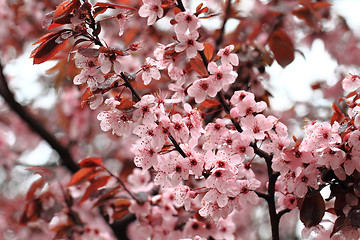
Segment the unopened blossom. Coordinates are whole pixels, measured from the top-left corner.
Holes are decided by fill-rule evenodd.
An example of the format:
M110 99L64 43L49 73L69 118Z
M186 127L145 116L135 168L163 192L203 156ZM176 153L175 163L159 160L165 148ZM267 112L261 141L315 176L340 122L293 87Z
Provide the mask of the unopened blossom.
M130 13L127 11L123 12L122 12L116 15L116 17L119 23L119 36L122 36L123 35L126 21L130 19L131 17Z
M234 45L230 45L224 48L219 50L217 54L217 56L219 56L222 64L230 64L234 66L238 66L239 62L239 58L238 57L235 53L231 53L234 49Z
M200 51L204 49L204 45L196 41L199 37L199 33L196 31L194 31L187 34L183 33L179 33L176 38L180 41L179 42L175 47L175 51L177 52L181 52L186 51L187 57L189 58L193 58L197 55L197 51Z
M143 80L145 85L148 85L151 81L152 79L159 80L161 77L161 75L157 67L156 66L156 62L152 59L149 57L146 58L146 63L141 67L142 69L142 80Z
M161 18L163 15L163 10L161 6L162 3L161 0L143 0L143 4L140 8L139 11L139 15L142 17L148 17L147 22L148 25L153 25L156 21L158 16L158 18Z
M174 28L174 29L177 34L186 33L187 30L189 30L189 32L193 32L201 26L201 25L198 18L194 14L187 10L188 11L180 12L175 16L175 19L177 23Z

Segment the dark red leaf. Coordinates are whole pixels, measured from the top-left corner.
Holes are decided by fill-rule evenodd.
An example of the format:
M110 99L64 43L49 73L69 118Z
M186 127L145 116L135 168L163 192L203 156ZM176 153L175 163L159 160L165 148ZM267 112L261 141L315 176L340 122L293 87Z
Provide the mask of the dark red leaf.
M268 43L270 48L273 53L276 60L283 68L287 66L289 64L294 60L294 46L291 39L290 38L282 29L278 29L271 34Z
M341 229L344 225L346 218L343 214L342 216L338 217L335 222L334 225L333 229L330 235L331 238L335 233L336 233L341 230Z
M323 198L320 193L321 192L315 191L317 192L309 192L305 197L302 202L300 210L300 219L306 227L310 227L318 225L321 221L324 215L325 211L325 203Z
M194 58L190 59L190 64L192 68L193 69L203 77L203 76L207 76L208 74L206 67L204 65L203 61L196 57L197 58Z
M344 118L345 117L344 115L339 108L335 103L333 103L332 108L334 112L334 113L331 118L331 124L333 124L336 120L336 122L341 123L341 122Z
M203 51L205 55L207 60L208 60L209 63L212 58L214 49L213 48L212 44L208 43L204 43L203 46L204 44L204 49Z
M105 185L111 177L112 176L104 176L97 179L90 185L89 186L86 190L80 202L81 203L82 203L88 199L91 195L92 194L97 191L97 190Z
M34 58L33 64L39 64L44 62L52 58L53 57L66 46L68 39L62 40L64 41L59 41L57 40L64 31L62 30L60 31L50 35L41 37L38 42L42 42L41 43L38 47L33 50L31 54L31 58Z
M28 200L32 198L35 193L38 189L42 189L46 182L45 181L43 177L39 178L38 180L34 181L27 193L26 198L26 200Z
M69 186L76 185L81 183L85 181L90 177L92 173L96 172L95 167L91 168L82 168L73 175L68 185Z
M82 160L79 163L80 167L85 168L93 167L102 166L102 158L86 158Z
M125 9L132 10L137 10L133 7L128 6L116 5L118 4L104 3L98 2L93 6L96 7L103 7L116 9L115 8Z
M360 228L360 208L358 207L354 207L353 209L352 207L348 214L348 218L349 216L351 226L355 228L356 229Z
M53 22L59 24L66 24L71 23L70 21L71 15L70 15L72 11L80 7L81 4L79 0L67 0L60 4L56 9L53 16Z

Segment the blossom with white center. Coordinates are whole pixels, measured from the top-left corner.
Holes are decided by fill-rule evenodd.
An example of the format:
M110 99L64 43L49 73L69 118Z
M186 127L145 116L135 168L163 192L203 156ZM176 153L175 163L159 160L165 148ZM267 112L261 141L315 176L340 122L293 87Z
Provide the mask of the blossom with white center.
M204 45L196 41L199 37L199 33L196 31L194 31L187 34L181 33L180 32L177 36L177 40L178 38L179 42L175 47L175 51L177 52L181 52L186 51L187 57L189 58L193 58L197 55L197 51L200 51L204 49Z
M158 16L158 18L161 18L163 15L163 10L161 6L162 3L161 0L143 0L143 4L140 8L139 11L139 15L142 17L148 17L147 22L148 25L153 25L156 21Z

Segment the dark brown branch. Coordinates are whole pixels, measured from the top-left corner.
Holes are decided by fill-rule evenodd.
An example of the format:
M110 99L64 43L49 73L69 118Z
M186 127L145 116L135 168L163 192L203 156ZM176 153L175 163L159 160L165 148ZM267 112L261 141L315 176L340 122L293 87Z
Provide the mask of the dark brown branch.
M59 155L61 162L61 164L71 171L73 173L77 172L80 168L75 162L70 153L68 149L61 144L54 136L45 129L43 125L30 114L25 108L25 107L18 103L14 98L12 93L8 87L6 79L3 73L3 68L0 62L0 94L6 102L15 113L19 115L19 116L29 127L31 129L47 142Z
M265 159L266 164L268 172L269 181L268 188L268 194L265 194L257 192L256 193L259 197L263 198L267 201L268 205L269 212L271 225L272 235L273 240L280 240L279 229L279 224L280 218L283 214L276 214L275 191L275 184L280 173L274 173L272 167L272 160L273 156L264 151L257 147L256 143L252 142L249 146L253 147L255 153L259 156ZM217 96L226 113L230 114L230 107L221 92L218 92ZM222 43L225 26L228 18L229 17L225 16L222 28L220 31L220 35L216 42L217 46ZM207 69L209 63L203 51L198 51L206 69ZM235 119L231 119L237 131L242 132L242 130L239 124ZM227 8L226 11L228 12L227 15L231 12L231 0L228 0ZM178 7L183 11L185 11L181 0L178 0Z
M61 160L61 164L71 172L73 173L77 172L80 168L78 164L76 164L70 153L68 149L62 145L55 137L44 128L42 124L38 121L20 104L15 100L13 94L8 87L6 79L3 73L3 68L0 62L0 94L13 111L36 133L42 138L58 153ZM128 239L126 236L126 230L123 225L127 226L132 220L132 218L127 222L124 221L120 223L109 224L113 232L117 239L122 240ZM101 214L104 219L107 219L107 215Z
M218 48L221 44L222 43L225 31L225 27L230 15L231 9L231 0L227 0L227 4L226 6L224 18L222 26L220 30L219 35L215 42L216 44L216 50L218 50Z

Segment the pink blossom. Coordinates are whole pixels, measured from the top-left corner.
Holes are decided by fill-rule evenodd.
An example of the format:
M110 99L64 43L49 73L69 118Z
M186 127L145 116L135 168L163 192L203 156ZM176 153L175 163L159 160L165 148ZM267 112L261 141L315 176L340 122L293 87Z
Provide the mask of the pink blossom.
M211 123L206 126L205 131L204 138L205 136L206 141L204 144L203 149L207 150L213 148L220 143L223 137L227 135L229 130L226 128L226 124L224 120L220 119L216 119L216 121L215 123Z
M234 49L234 45L230 45L224 48L219 50L217 54L217 56L221 57L220 59L222 64L230 64L234 66L238 66L239 62L239 58L238 57L235 53L231 53Z
M105 111L100 112L97 116L97 119L101 121L100 126L103 132L104 131L108 131L112 129L112 133L117 135L120 136L124 136L129 135L132 129L133 122L132 121L131 116L127 113L120 110L116 108L112 108L111 110Z
M163 16L163 9L161 8L161 4L162 4L161 0L143 0L143 4L140 8L139 11L139 15L142 17L148 17L147 22L148 25L153 25L157 19L157 17L160 18Z
M181 52L186 51L187 57L189 58L193 58L197 55L197 51L200 51L204 49L204 45L196 41L199 37L199 33L196 31L194 31L187 34L179 33L177 36L179 42L175 47L175 51L177 52Z
M115 51L109 50L108 52L102 53L99 54L99 58L98 59L101 67L100 68L102 73L106 74L110 72L112 67L113 67L115 72L119 74L125 70L121 60L122 60L122 56L116 53Z
M241 104L240 101L235 107L231 109L230 113L232 117L236 118L239 117L243 117L247 115L250 115L254 113L258 113L264 111L267 106L265 102L264 101L258 102L255 101L254 96L255 95L248 94L246 95L239 95L242 96L246 96L241 100ZM233 100L233 102L238 102L235 100Z
M132 152L133 151L135 155L134 162L137 167L142 167L143 171L147 170L158 163L158 153L152 143L153 142L145 141L141 141L134 145L133 146Z
M319 171L314 164L311 164L304 169L300 167L296 169L296 174L295 183L293 192L297 197L302 198L305 196L308 191L308 187L312 187L313 189L317 189L319 188L318 181L318 177Z
M216 96L217 90L211 85L211 81L207 78L203 78L203 79L196 80L188 89L187 91L190 97L195 97L195 101L196 103L200 103L204 101L205 100L207 95L214 97Z
M265 118L265 116L261 114L259 114L255 116L249 115L244 118L241 119L241 125L244 130L244 134L248 134L252 136L257 140L261 140L265 138L265 132L270 130L271 128L272 130L273 125L269 119Z
M154 184L150 183L151 177L149 172L147 171L142 171L138 168L134 168L133 172L127 178L127 179L131 186L131 191L136 193L137 192L147 192L151 190Z
M344 90L347 91L352 91L357 90L360 86L360 77L357 75L349 74L349 75L345 77L342 81L342 85Z
M161 155L159 157L159 164L158 168L169 175L170 181L173 186L177 186L183 179L187 181L189 174L189 168L188 161L177 153L172 152L172 153L165 155L167 156Z
M211 75L209 77L211 84L216 90L217 92L221 90L223 87L228 85L234 83L238 74L234 71L233 72L233 67L229 64L223 64L219 68L215 62L210 62L208 65L208 71L209 71ZM211 97L215 97L215 95L210 95Z
M278 201L279 205L283 206L289 209L293 209L297 207L297 197L295 195L291 194L289 194L283 195L282 193L278 199Z
M182 118L180 114L175 114L171 116L172 127L170 132L177 142L187 142L189 138L189 130L186 125L185 119Z
M99 72L96 68L87 69L85 68L79 74L74 77L73 82L76 85L80 85L84 83L87 83L90 88L91 91L96 91L94 90L98 89L99 85L105 81L105 78Z
M156 125L155 120L156 122L157 118L155 114L156 103L155 102L155 97L152 95L144 95L139 102L138 102L133 106L138 109L136 109L133 114L133 119L134 119L139 122L141 122L145 125L148 126L152 126Z
M130 15L129 11L124 11L126 12L122 12L116 15L116 17L119 23L119 36L122 36L123 35L126 21L128 21L131 17L131 13Z
M155 60L154 60L149 57L147 57L146 60L146 64L145 64L141 67L143 72L142 73L142 80L143 80L145 85L148 85L151 81L152 79L159 80L161 77L161 75L157 67L156 68L156 64Z
M230 170L229 169L221 168L215 168L211 171L211 175L205 180L206 187L211 188L215 188L221 193L225 193L229 191L233 187L230 183L230 181L232 181L236 178L236 174Z
M199 21L197 17L189 11L188 10L184 12L179 12L175 17L175 19L177 22L174 29L175 29L176 34L184 34L188 28L189 30L189 32L193 32L201 26Z
M261 182L254 178L253 179L247 180L238 180L236 181L236 185L237 191L239 191L240 198L239 198L242 203L241 205L246 206L247 204L251 204L256 205L259 200L259 196L258 198L257 194L253 191L259 188L261 184Z

